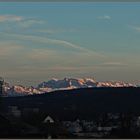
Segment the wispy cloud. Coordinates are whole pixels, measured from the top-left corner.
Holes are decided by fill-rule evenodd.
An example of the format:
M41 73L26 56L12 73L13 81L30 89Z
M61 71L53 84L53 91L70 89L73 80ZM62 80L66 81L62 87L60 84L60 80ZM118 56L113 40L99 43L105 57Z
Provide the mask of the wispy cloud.
M54 72L61 71L78 71L82 68L77 66L73 67L75 66L57 66L43 67L28 66L23 66L19 68L24 71L30 71L30 70L34 71L35 70L44 72L43 71L45 72L46 71L56 71ZM88 67L81 67L83 68L89 69L88 68Z
M43 21L38 19L32 18L28 17L30 18L21 16L13 15L0 15L0 23L9 22L15 23L10 25L12 26L11 27L13 26L11 25L15 25L16 22L16 25L22 27L23 28L27 28L35 24L42 24L46 22Z
M0 59L4 58L8 58L9 60L8 56L9 57L16 53L16 52L22 48L22 46L16 44L11 42L1 42L0 45Z
M109 67L120 67L127 66L127 64L120 62L106 62L101 64L98 66Z
M76 45L70 42L63 40L52 39L43 37L35 36L26 35L16 34L11 34L0 32L0 34L7 35L5 36L13 37L17 39L23 40L27 40L37 42L48 44L50 44L61 45L62 47L69 48L83 52L87 53L88 55L92 55L102 57L104 57L104 55L95 51L90 50L86 48L82 47L78 45Z
M51 34L58 33L63 33L67 32L72 33L78 31L75 29L38 29L40 30L35 30L36 32L45 33Z
M23 18L22 16L10 15L0 15L0 22L13 21L18 21L18 22L24 19Z
M138 26L128 25L128 27L138 32L140 32L140 26Z
M43 24L45 22L40 20L34 19L25 19L23 20L22 20L18 23L21 27L26 28L27 28L35 24Z
M111 16L107 15L103 15L105 16L98 16L97 19L106 20L110 20L111 18Z

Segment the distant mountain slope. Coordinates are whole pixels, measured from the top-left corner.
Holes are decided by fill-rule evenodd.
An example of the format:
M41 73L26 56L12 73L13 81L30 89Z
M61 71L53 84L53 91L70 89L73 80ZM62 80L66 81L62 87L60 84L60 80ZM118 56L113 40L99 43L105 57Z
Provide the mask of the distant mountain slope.
M138 87L135 85L130 83L126 83L121 81L112 81L98 82L94 80L96 79L90 78L72 78L56 79L54 78L50 80L49 81L40 83L37 87L25 87L21 85L17 85L11 86L7 83L6 82L4 88L5 92L4 96L21 96L25 95L40 94L54 91L59 90L67 90L81 88L101 87Z

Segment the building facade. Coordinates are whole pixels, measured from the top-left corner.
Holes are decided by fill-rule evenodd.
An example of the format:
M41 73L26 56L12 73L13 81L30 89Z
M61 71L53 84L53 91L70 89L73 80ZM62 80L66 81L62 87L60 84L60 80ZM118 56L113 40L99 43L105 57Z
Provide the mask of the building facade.
M1 76L0 79L0 95L4 94L3 93L3 88L4 80Z

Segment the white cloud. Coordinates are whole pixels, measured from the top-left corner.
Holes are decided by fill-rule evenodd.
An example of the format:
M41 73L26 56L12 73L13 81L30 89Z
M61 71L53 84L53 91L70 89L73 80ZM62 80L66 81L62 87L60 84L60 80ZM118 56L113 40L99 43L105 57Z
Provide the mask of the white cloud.
M23 20L18 23L21 27L26 28L27 28L35 24L43 24L44 22L40 20L30 19L25 19Z
M16 26L19 26L23 28L27 28L35 24L41 24L46 23L44 21L37 19L33 18L29 18L21 16L13 15L0 15L0 22L11 22L15 24L11 24L11 29L13 25L15 25L16 22Z
M140 32L140 27L138 26L136 26L128 25L128 27L136 31Z
M13 21L18 21L18 22L22 20L23 18L24 17L13 15L0 15L0 22Z
M102 16L96 17L99 19L106 20L110 20L111 18L111 16L107 15Z

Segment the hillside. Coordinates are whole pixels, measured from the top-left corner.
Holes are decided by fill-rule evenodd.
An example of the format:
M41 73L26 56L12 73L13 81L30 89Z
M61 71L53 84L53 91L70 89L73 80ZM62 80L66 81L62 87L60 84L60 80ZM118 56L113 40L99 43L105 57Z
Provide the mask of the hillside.
M46 112L48 114L52 114L56 116L57 118L62 119L72 119L70 118L75 117L92 118L95 114L99 113L108 112L127 112L140 113L140 88L133 87L117 88L105 88L101 87L103 88L87 88L68 90L55 91L50 93L43 94L37 95L32 95L20 97L3 97L1 101L3 109L8 107L6 106L18 106L21 110L24 108L39 108L42 112Z

